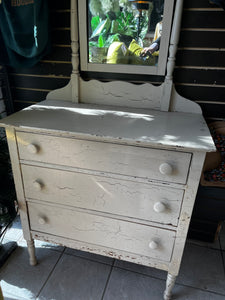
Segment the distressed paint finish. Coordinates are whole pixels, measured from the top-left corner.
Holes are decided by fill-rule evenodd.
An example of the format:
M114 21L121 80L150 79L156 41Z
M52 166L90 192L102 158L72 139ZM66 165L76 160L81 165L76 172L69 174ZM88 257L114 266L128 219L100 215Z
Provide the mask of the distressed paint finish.
M184 184L186 181L191 154L178 152L137 147L124 145L121 152L121 145L117 144L104 143L92 141L88 141L41 135L17 132L17 137L20 143L18 144L20 159L40 161L40 162L53 163L57 160L57 164L62 165L67 165L69 159L71 167L75 167L81 169L95 170L100 172L118 174L152 179L160 181L171 182ZM165 163L171 166L171 173L169 174L159 168ZM36 147L37 151L36 153L29 152L31 146Z
M176 276L178 274L184 248L187 234L191 217L192 212L197 191L201 174L202 169L205 157L205 153L195 152L193 156L190 168L186 191L184 195L183 205L182 206L178 226L177 228L176 241L174 246L173 255L169 269L169 273Z
M12 128L7 128L6 131L7 140L10 154L10 159L11 161L14 180L16 191L17 199L19 207L20 212L20 216L23 229L23 233L26 240L31 240L32 238L29 229L29 222L26 203L23 186L22 183L22 178L18 153L17 143L15 135L15 130Z
M84 0L71 0L71 29L72 61L73 69L69 83L65 87L49 92L47 96L47 100L64 100L89 104L112 105L160 110L165 111L180 111L201 114L201 110L199 105L182 97L175 91L172 79L172 75L175 63L175 59L179 37L179 33L183 4L183 0L177 0L175 7L175 19L171 20L172 16L174 1L165 1L164 25L162 34L164 37L161 42L161 47L158 65L157 67L135 66L135 72L142 74L167 75L164 83L157 87L147 82L143 84L139 85L127 82L119 81L101 82L103 81L91 80L85 81L80 76L78 68L79 63L87 70L89 65L89 69L93 71L104 72L108 69L111 72L119 72L120 68L125 72L134 74L134 66L128 65L98 64L94 64L94 69L92 69L93 64L87 63L87 43L86 10ZM171 21L173 24L171 32L171 37L169 42L169 33L171 26ZM170 51L169 58L167 58L168 43ZM78 55L79 43L80 45L80 61ZM80 40L78 36L78 26L80 33ZM79 1L79 10L76 8Z
M125 109L102 108L95 105L89 106L67 102L45 101L8 117L2 122L7 129L17 191L21 210L22 223L30 255L30 263L34 265L36 261L33 244L34 238L47 240L79 249L162 269L169 272L165 299L169 299L172 287L170 279L175 278L178 273L201 171L206 151L212 151L214 147L209 131L202 117L196 114L174 113ZM191 119L190 128L185 128L184 124L188 125Z
M140 222L141 220L176 226L178 222L179 215L183 197L183 191L179 189L164 187L151 184L136 182L131 178L126 180L122 180L115 178L75 172L32 166L34 165L26 165L24 163L21 165L26 198L60 204L63 202L66 205L78 208L89 209L113 215L135 219Z
M215 151L214 144L203 116L198 114L170 112L170 113L153 110L128 108L124 107L94 105L80 104L74 104L68 101L60 101L46 100L23 110L18 114L12 115L1 121L2 126L12 126L22 131L30 131L30 127L35 132L52 134L53 132L57 132L59 136L71 137L75 135L77 139L94 140L105 142L125 144L162 149L171 149L185 151Z
M147 83L140 85L124 82L100 82L95 80L83 81L79 74L79 47L84 41L83 36L79 41L78 28L78 0L71 0L71 32L73 69L70 82L66 87L48 93L47 100L8 117L0 123L6 128L24 236L27 242L31 266L36 264L34 239L39 239L94 253L116 258L168 271L164 300L171 300L172 290L179 269L205 154L216 150L199 106L176 94L172 80L182 9L182 0L176 0L175 17L170 42L170 53L167 63L167 75L163 84L157 87Z
M104 246L116 252L117 248L123 251L130 253L138 254L163 261L170 261L173 245L174 243L175 231L167 230L163 229L120 220L106 216L95 215L90 212L78 211L70 207L66 208L62 205L53 205L31 201L29 201L28 206L31 229L37 231L60 236L83 242ZM149 245L153 240L157 243L157 249L151 249Z
M171 275L169 272L167 277L166 284L166 289L164 293L164 300L170 300L172 297L172 289L175 283L176 277L177 276Z
M161 101L161 97L163 90L163 85L159 86L155 86L151 84L147 83L137 85L127 82L118 81L108 82L103 82L95 80L85 81L80 78L80 102L84 103L106 105L127 106L137 108L144 108L160 110Z

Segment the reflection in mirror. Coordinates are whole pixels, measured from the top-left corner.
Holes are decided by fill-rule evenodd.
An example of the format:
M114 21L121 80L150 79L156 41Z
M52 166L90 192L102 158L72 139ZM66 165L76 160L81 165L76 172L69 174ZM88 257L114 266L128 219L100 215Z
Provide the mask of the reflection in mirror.
M98 64L128 64L157 66L158 62L159 53L162 29L164 0L146 0L142 1L132 0L88 0L88 62Z

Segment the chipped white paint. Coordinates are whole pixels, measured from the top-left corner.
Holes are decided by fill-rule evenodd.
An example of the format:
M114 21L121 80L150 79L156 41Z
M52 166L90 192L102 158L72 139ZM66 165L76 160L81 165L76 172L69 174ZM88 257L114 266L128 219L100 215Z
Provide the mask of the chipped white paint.
M36 131L45 132L58 132L58 135L63 136L74 135L78 138L84 139L99 140L100 136L102 141L106 141L118 143L124 143L143 146L157 148L169 148L192 151L215 151L214 144L204 119L202 115L186 113L169 113L152 110L128 108L112 106L91 105L83 104L75 104L65 101L56 101L48 100L29 107L1 121L3 126L13 126L20 130L24 130L32 128Z
M27 240L27 244L29 256L29 261L31 266L33 266L37 264L37 260L35 254L35 250L34 241L32 238L31 240Z
M29 228L29 223L26 204L26 200L25 198L23 186L21 185L22 181L18 152L17 143L14 129L12 128L7 128L6 131L7 140L10 153L10 157L12 166L12 168L14 179L16 189L16 193L20 211L20 216L23 229L24 238L27 240L31 240L31 236Z
M22 164L22 171L26 197L30 199L36 199L60 204L62 201L66 205L74 207L93 210L114 215L136 219L154 222L165 224L177 225L184 192L182 190L148 184L140 183L129 180L121 180L106 177L74 172L70 172L63 170L48 169Z
M174 280L178 273L201 171L206 151L212 151L214 146L204 120L197 115L180 113L175 114L155 111L148 112L127 110L115 110L117 121L112 128L108 123L112 110L102 110L97 106L88 106L81 108L80 104L68 104L61 107L52 105L52 101L47 101L42 104L30 107L9 117L3 121L7 131L19 203L22 210L23 227L28 243L31 263L36 264L32 238L42 238L77 248L162 269L170 273L164 299L169 299L171 289L170 274ZM177 124L189 117L194 121L178 135L178 127L171 125L176 117ZM160 133L159 130L163 131L169 142L163 144L159 133L158 140L153 137L153 132ZM145 135L134 142L136 127ZM193 143L193 132L199 133L198 142ZM120 130L120 139L114 139ZM152 126L146 127L146 122L151 122ZM99 135L100 128L104 128ZM190 138L190 126L192 134ZM176 148L174 142L176 136Z
M81 64L85 69L89 65L89 69L98 67L98 71L105 72L108 68L110 72L119 72L120 67L128 73L134 73L134 66L125 66L101 64L87 64L85 51L87 50L86 31L86 9L81 9L85 2L82 0L80 2L79 14L80 26L80 40L79 42L77 29L78 27L78 19L77 0L71 0L71 32L72 54L72 61L73 69L70 81L65 87L52 91L47 96L47 100L64 100L83 103L94 104L124 106L128 107L152 109L166 111L180 111L201 114L200 106L196 103L182 97L174 91L174 86L172 80L172 75L175 62L175 58L179 36L179 29L182 11L183 0L177 0L175 8L175 20L173 23L170 42L169 39L170 34L167 32L161 33L165 38L162 40L158 67L135 66L135 73L145 74L166 75L166 70L165 66L167 61L167 76L164 83L159 86L154 86L147 82L140 85L122 81L115 81L105 82L94 80L83 80L80 76L78 68L79 62L78 50L80 42ZM165 2L166 7L164 17L164 25L163 30L170 30L173 7L174 2L170 0ZM167 60L167 55L168 43L170 50L170 54Z
M136 223L113 219L107 216L99 216L89 213L76 211L76 209L54 204L52 205L45 203L34 202L28 201L28 206L31 230L48 233L54 235L62 236L83 242L101 245L114 250L114 252L118 248L126 252L143 255L154 259L158 259L162 261L170 261L175 235L175 231L167 230L149 226L141 225ZM149 244L152 240L156 241L160 246L156 249L150 249ZM42 225L39 221L40 217L46 219L46 223Z
M170 151L136 147L124 145L121 150L121 145L115 144L64 138L35 134L29 134L22 132L17 132L17 137L20 142L18 144L20 159L27 160L32 160L49 163L55 163L56 157L58 165L67 165L70 159L70 166L82 169L96 170L100 172L107 172L113 174L121 174L129 176L142 177L157 180L184 184L186 181L191 154L187 153L182 153ZM170 174L163 173L160 171L165 163L170 166L171 170ZM30 153L29 148L31 145L37 149L37 153Z
M95 104L107 105L124 106L144 108L151 108L155 109L160 110L161 97L163 88L163 85L158 87L152 85L148 83L137 85L127 82L114 81L112 82L103 82L95 80L85 81L81 79L80 82L81 89L80 96L80 102L84 103Z
M79 40L78 29L78 0L71 0L71 27L72 61L73 69L70 81L66 87L48 93L47 100L21 111L3 120L0 125L6 127L8 141L24 236L27 242L31 265L36 265L36 260L33 239L39 239L90 252L149 266L168 271L164 300L171 299L173 285L179 269L204 158L207 151L216 151L213 141L198 105L178 95L173 85L172 78L177 47L183 0L176 0L175 16L170 43L170 53L167 65L167 75L164 83L158 87L145 83L141 85L116 81L112 82L86 81L82 80L79 74L79 43L84 43L84 38ZM166 5L174 1L165 1ZM165 20L170 21L166 16Z
M174 276L169 273L168 274L166 284L166 289L164 293L164 300L171 300L172 296L172 289L175 283L176 277L177 276Z

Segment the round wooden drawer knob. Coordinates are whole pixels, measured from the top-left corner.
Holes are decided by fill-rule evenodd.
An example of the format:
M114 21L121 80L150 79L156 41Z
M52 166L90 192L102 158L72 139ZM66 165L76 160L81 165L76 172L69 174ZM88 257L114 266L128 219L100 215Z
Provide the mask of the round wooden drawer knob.
M41 226L42 225L46 224L46 219L44 217L40 217L38 220L38 222Z
M149 244L149 248L153 250L156 250L158 247L158 243L156 241L152 240Z
M164 163L160 165L159 170L161 174L166 175L171 175L173 171L173 169L171 165L167 163Z
M41 182L37 180L33 182L33 187L34 187L36 191L38 191L42 190L43 186L43 182L42 184Z
M164 212L166 209L166 205L164 203L160 202L156 202L153 207L153 208L155 212L160 213Z
M39 149L37 145L33 144L29 144L28 146L27 144L27 149L29 153L34 154L38 153Z

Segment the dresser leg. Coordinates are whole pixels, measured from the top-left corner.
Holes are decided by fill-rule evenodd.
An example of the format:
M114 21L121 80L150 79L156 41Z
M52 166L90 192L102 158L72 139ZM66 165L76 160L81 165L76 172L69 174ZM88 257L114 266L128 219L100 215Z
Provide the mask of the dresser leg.
M27 242L28 251L29 255L29 259L30 265L34 266L35 265L37 264L37 260L35 254L34 240L32 239L33 240L29 240L25 241Z
M166 290L164 292L164 300L170 300L172 297L172 290L175 283L176 278L177 277L168 273L166 283Z

